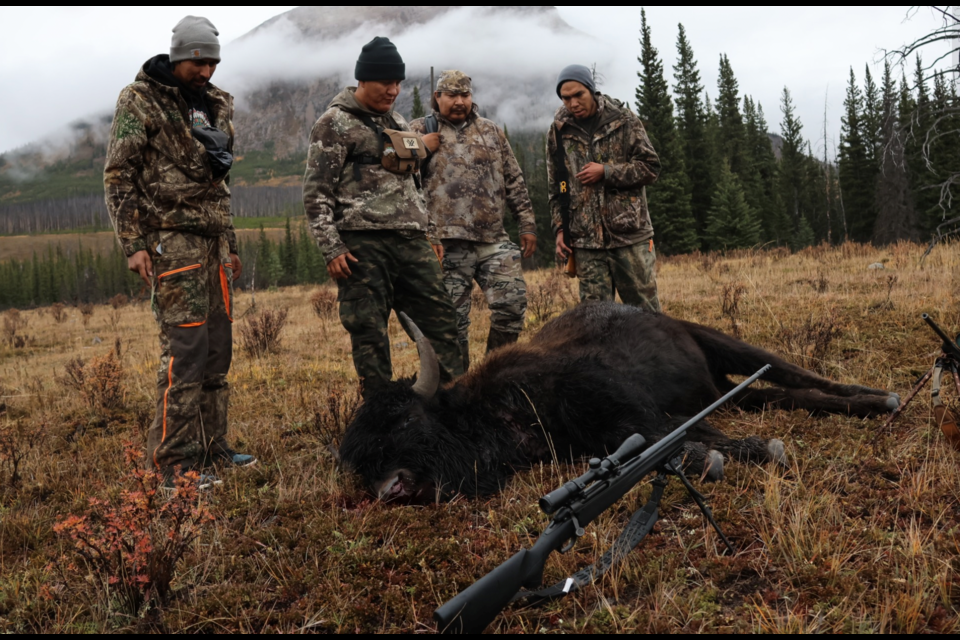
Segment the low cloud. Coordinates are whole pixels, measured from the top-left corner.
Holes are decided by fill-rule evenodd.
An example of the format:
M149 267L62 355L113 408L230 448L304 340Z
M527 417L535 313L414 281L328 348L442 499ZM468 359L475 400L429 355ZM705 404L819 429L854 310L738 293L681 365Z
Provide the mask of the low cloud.
M342 84L353 84L354 67L362 46L378 35L390 37L403 57L410 80L428 78L431 66L439 73L443 69L457 68L469 73L475 80L475 98L491 117L510 126L541 125L549 121L558 102L555 93L555 78L563 67L570 63L597 64L601 71L614 60L614 50L611 46L564 25L555 12L517 12L507 8L463 7L445 13L425 24L402 28L393 24L371 23L335 39L302 36L301 28L286 16L232 44L224 54L230 59L222 68L219 80L242 100L243 96L272 83L313 81L323 78L339 78Z

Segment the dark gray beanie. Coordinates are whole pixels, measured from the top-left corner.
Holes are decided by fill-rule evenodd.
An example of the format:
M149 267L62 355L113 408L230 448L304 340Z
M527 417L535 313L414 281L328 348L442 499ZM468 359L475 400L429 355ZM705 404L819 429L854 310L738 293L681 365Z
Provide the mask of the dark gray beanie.
M557 85L557 93L560 97L561 88L563 84L569 81L575 81L583 85L589 89L592 94L596 94L597 91L592 71L586 66L574 64L566 67L561 72L558 78Z
M355 78L360 81L399 80L405 80L405 65L395 45L386 37L377 37L364 46L355 68Z
M215 26L205 17L186 16L174 27L170 53L170 61L174 63L185 60L192 59L200 60L207 59L221 60L220 54L219 33Z

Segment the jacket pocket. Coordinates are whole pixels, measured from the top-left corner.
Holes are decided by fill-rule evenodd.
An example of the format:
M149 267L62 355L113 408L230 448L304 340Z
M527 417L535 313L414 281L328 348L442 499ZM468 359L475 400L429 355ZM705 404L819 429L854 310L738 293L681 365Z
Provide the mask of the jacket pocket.
M605 193L605 203L603 211L605 223L609 231L614 234L621 235L635 234L652 228L643 197L630 195L612 190Z
M184 328L199 327L206 322L209 311L209 300L206 269L202 263L187 263L180 265L160 264L154 265L157 272L153 295L153 309L157 321L164 325Z

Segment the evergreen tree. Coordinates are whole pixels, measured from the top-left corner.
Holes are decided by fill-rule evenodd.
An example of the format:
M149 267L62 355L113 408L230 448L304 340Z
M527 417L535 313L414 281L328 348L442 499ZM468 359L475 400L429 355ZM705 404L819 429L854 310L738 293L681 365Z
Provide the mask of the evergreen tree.
M725 161L721 168L720 178L707 222L705 240L708 248L712 250L724 250L756 246L760 240L761 224L756 214L747 203L739 180Z
M939 194L934 176L927 166L923 153L923 146L927 131L932 123L932 101L926 82L922 61L918 54L914 75L916 98L905 88L901 89L900 106L900 122L904 132L904 141L908 173L920 230L926 235L933 233L937 225L941 224L943 212L939 205Z
M777 164L762 106L749 96L744 96L744 110L746 137L745 155L747 162L745 172L748 178L743 181L747 202L759 215L762 225L762 241L784 246L792 235L790 221L783 214L783 209L779 204L776 191Z
M415 85L413 89L413 103L411 115L411 119L416 119L424 117L426 114L420 93L419 87Z
M845 114L842 119L841 132L841 143L839 153L839 178L849 239L859 242L867 242L871 239L875 218L874 177L875 173L865 137L864 108L863 96L857 84L855 75L851 67L846 97L844 103Z
M663 253L686 253L700 247L691 203L689 180L686 174L682 149L675 127L673 105L657 49L652 45L650 31L646 18L645 10L641 10L641 57L637 60L641 63L642 71L638 73L640 84L636 91L636 106L639 117L646 122L648 135L661 160L662 170L658 182L646 189L650 212L657 234L658 245Z
M297 245L294 243L291 226L290 217L286 217L284 241L280 244L279 257L282 274L279 283L284 286L289 286L297 283Z
M899 120L898 103L903 100L893 79L890 65L886 62L883 79L881 109L880 164L881 169L876 192L878 213L872 239L875 245L883 245L902 240L919 240L917 218L910 191L910 183L907 173L904 142Z
M703 87L692 48L686 36L684 27L680 23L677 44L677 60L674 72L677 115L676 122L679 141L682 149L684 164L688 178L693 212L698 232L702 232L710 208L714 184L714 174L713 161L715 153L705 132L707 116L703 99Z
M799 237L806 220L806 228L813 229L810 213L803 205L805 182L806 157L803 151L802 125L796 115L791 95L788 88L784 87L781 98L781 112L783 116L781 123L781 135L783 142L777 180L781 203L787 217L791 220L794 233L791 244L796 249L807 245L800 243L811 239Z
M718 97L716 107L719 127L718 146L719 155L728 162L732 171L744 182L747 163L745 156L746 139L743 117L740 108L739 86L727 56L722 54L720 60L718 87Z
M868 65L865 70L863 116L864 128L863 133L869 159L875 167L879 167L879 162L881 150L880 132L882 116L882 104L879 89L873 79Z

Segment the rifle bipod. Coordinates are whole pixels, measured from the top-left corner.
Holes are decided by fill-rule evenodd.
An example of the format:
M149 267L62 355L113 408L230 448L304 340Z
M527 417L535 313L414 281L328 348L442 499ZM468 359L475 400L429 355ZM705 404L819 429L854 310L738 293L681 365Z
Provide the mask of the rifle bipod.
M623 560L631 551L637 547L652 530L658 519L660 504L671 475L678 477L705 517L715 530L724 544L731 553L736 553L735 548L719 527L703 495L697 491L683 472L678 461L674 461L663 466L652 481L653 491L644 506L633 514L628 524L609 550L604 553L596 564L588 566L569 577L549 587L534 592L521 590L511 599L510 603L528 599L527 606L536 606L555 599L561 598L594 582ZM575 542L575 537L563 551L569 551ZM582 529L577 533L582 535Z
M934 366L919 379L910 393L890 416L877 433L874 443L887 431L928 383L932 381L931 396L935 419L937 424L948 441L954 448L960 450L960 429L953 414L943 401L941 394L942 386L942 379L945 372L952 377L959 398L960 396L960 362L955 358L945 353L935 360Z

